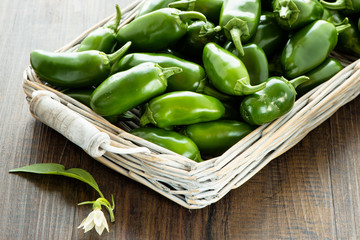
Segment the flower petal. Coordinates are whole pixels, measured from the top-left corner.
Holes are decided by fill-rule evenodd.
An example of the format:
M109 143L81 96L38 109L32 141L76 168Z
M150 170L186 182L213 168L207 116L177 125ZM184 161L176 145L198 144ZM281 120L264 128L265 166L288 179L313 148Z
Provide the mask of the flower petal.
M78 227L79 228L85 227L84 226L84 224L87 218L85 218Z
M85 231L83 232L85 233L92 229L95 225L94 222L90 222L89 224L84 226Z
M94 222L96 226L101 226L103 221L106 221L104 214L101 210L98 210L94 216Z
M107 230L109 233L109 229L107 221L105 221L107 220L103 221L103 225Z
M104 229L104 226L100 225L102 226L95 225L95 229L98 234L101 235Z

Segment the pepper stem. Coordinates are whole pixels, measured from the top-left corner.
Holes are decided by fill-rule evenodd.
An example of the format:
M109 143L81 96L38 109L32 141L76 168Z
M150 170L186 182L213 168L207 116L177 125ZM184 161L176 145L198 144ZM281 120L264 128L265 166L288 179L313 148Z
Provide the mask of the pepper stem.
M279 0L276 4L273 11L274 13L278 13L278 14L281 19L286 21L289 26L291 26L298 18L300 11L296 4L293 0Z
M264 82L258 85L253 86L248 83L248 78L244 77L244 78L238 80L234 88L234 92L238 95L247 95L252 94L265 88L266 86L266 82Z
M179 1L173 2L168 4L168 7L173 8L174 8L186 11L193 11L195 10L195 6L196 0L181 0L183 1Z
M121 48L115 52L111 54L107 54L109 60L111 65L112 65L120 59L127 51L130 47L132 43L133 42L129 41L124 45Z
M205 23L201 28L199 33L199 37L205 37L213 35L221 31L222 30L221 26L217 26L215 27L209 26Z
M294 88L295 89L301 84L309 80L310 78L306 76L300 76L296 78L289 81L288 81ZM283 76L282 78L287 81Z
M107 24L104 25L104 27L109 28L115 31L116 31L118 27L122 16L120 8L118 4L115 5L116 9L116 15L115 19Z
M346 23L340 25L336 25L335 27L338 34L344 31L350 27L352 26L350 25L352 24L348 23L348 18L347 21L346 20L345 18L343 22L346 22Z
M174 67L162 68L159 66L159 67L161 70L160 76L161 76L167 79L168 78L173 75L178 73L182 72L182 68L178 67Z
M350 20L346 17L340 22L333 17L335 16L333 16L329 17L326 21L327 21L335 25L336 26L344 25L348 23L349 21Z
M248 27L247 22L238 18L233 18L222 28L224 28L227 38L231 38L236 48L241 56L244 56L244 51L242 47L242 45L241 38L244 37L249 36L249 31Z
M186 20L194 19L203 20L201 21L207 22L207 19L205 15L199 12L195 11L181 11L181 12L177 14L181 20L181 21L186 22L188 21Z
M329 9L337 10L346 9L346 8L351 9L353 8L351 1L341 0L337 0L334 2L328 2L324 0L320 0L320 3L325 7Z
M156 122L154 118L153 119L153 114L149 106L149 104L146 104L146 108L144 114L141 116L140 121L140 126L142 127L147 125L151 123L154 124L156 124Z

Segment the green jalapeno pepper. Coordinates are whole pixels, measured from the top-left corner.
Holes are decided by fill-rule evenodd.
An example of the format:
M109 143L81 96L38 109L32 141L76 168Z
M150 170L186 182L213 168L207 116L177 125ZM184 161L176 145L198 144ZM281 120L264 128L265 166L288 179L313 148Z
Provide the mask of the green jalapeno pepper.
M30 58L31 66L39 77L45 81L55 86L70 88L75 88L90 87L98 84L105 80L109 76L111 69L111 65L123 56L130 46L132 42L128 42L121 48L113 54L106 54L96 50L92 50L81 52L52 52L40 50L31 51Z
M208 20L214 23L219 23L219 18L221 9L223 2L223 0L183 0L181 1L177 1L169 4L168 6L171 7L183 10L190 11L197 11L202 13L206 16Z
M220 21L219 25L223 28L228 39L234 42L236 48L239 52L239 54L243 56L244 54L242 47L242 41L245 42L251 38L255 33L257 29L260 17L261 11L261 4L260 0L224 0L220 14Z
M148 124L153 124L161 128L167 128L179 125L187 125L195 123L216 120L220 118L224 115L225 109L222 103L217 99L213 97L198 93L187 91L177 91L164 94L154 98L147 103L146 109L140 120L140 125L144 126Z
M274 0L273 5L273 11L275 14L278 25L287 30L293 30L304 26L314 21L322 19L324 8L317 0Z
M87 106L90 107L91 94L93 93L94 89L92 88L87 88L85 89L67 89L63 91L63 93L74 99Z
M224 49L218 45L214 43L209 43L204 47L203 56L203 61L204 67L209 79L211 84L220 91L229 95L245 95L253 93L260 90L264 88L266 84L262 84L254 86L250 85L250 78L247 70L244 64L240 59L230 52Z
M202 161L199 149L193 141L188 137L181 134L177 132L158 128L148 127L140 128L131 130L130 133L134 135L149 141L172 151L193 160L197 162L201 162Z
M202 94L208 95L214 97L223 102L227 102L232 101L234 100L234 96L231 96L226 94L219 91L208 82L206 81L203 87L199 93L204 93Z
M133 46L134 51L140 51L153 52L165 49L176 42L186 34L188 27L188 19L198 19L206 21L206 17L202 13L191 11L182 11L172 8L164 8L149 13L139 17L130 22L130 23L119 29L116 37L120 44L123 44L124 42L131 41Z
M266 81L267 85L264 89L251 95L245 97L240 106L240 112L244 120L248 123L252 125L261 125L272 121L282 116L291 110L294 104L296 96L296 92L295 88L300 84L310 79L306 76L302 76L289 81L282 77L271 77Z
M217 156L222 154L240 140L253 131L253 127L248 124L247 123L233 120L218 120L216 121L194 124L186 127L182 131L182 133L192 139L198 147L202 155L213 155Z
M113 69L113 72L121 71L126 70L135 66L141 63L148 62L153 62L158 64L162 67L178 67L182 69L182 72L172 76L168 77L168 91L179 91L183 90L196 91L200 91L206 78L205 70L201 66L197 64L177 57L170 54L154 53L132 53L126 55L115 65L117 69Z
M135 18L137 18L144 15L149 13L163 8L167 8L169 4L177 0L146 0L141 6Z
M91 96L94 90L93 88L90 88L86 89L67 89L61 92L78 101L91 108L90 101L91 103ZM119 121L125 120L129 121L135 119L135 117L132 113L128 112L126 112L120 115L107 116L105 117L104 118L111 123L115 124Z
M280 27L277 23L274 13L270 12L262 12L258 26L257 30L253 36L249 41L249 43L254 43L263 49L265 53L268 58L273 56L278 49L282 49L285 44L288 37L288 33Z
M76 50L79 52L90 50L96 50L101 51L105 53L112 53L117 43L116 36L116 32L120 22L121 18L121 13L120 8L116 3L116 15L115 19L102 27L98 28L86 36L79 45L78 49Z
M309 81L303 83L299 85L296 89L298 96L301 96L328 80L337 73L341 70L343 69L343 67L339 61L333 58L327 58L324 62L317 67L311 71L305 74L305 75L309 77Z
M349 27L349 24L341 25L335 27L335 25L329 22L322 20L318 20L295 32L290 38L283 50L281 59L281 63L285 76L292 78L299 76L313 69L322 63L336 46L338 41L338 33Z
M195 61L200 62L202 57L202 53L205 45L210 42L220 42L219 32L221 31L221 26L216 26L212 23L208 21L206 22L198 20L200 21L195 21L189 24L188 30L184 37L180 40L181 44L178 44L173 48L177 51L188 57L188 58L195 59Z
M244 64L249 74L250 80L251 85L257 85L262 83L268 79L269 75L269 71L267 58L265 52L257 45L253 43L248 43L250 44L243 45L244 57L240 55L232 42L227 42L224 48L232 53L240 59Z
M356 0L336 0L333 2L329 2L324 0L320 0L320 3L325 7L329 9L338 10L346 10L350 13L359 13L360 11L360 1Z
M352 55L356 57L360 57L360 31L355 21L353 20L349 20L350 27L339 33L338 40L335 50L338 52L347 54Z
M147 101L156 96L161 94L166 90L168 77L176 73L181 71L181 69L176 67L168 68L161 68L158 64L147 62L136 66L128 70L117 73L109 77L96 88L91 97L91 108L100 115L105 116L119 115Z

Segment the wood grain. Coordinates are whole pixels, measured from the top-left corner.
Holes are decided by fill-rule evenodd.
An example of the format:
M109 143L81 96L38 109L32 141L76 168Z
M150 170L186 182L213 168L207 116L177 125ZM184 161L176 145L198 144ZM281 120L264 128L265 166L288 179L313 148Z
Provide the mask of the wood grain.
M360 239L360 193L359 189L360 175L360 125L359 98L344 106L328 120L310 133L307 137L289 151L273 161L241 187L232 191L217 203L203 209L191 211L179 206L148 188L113 171L98 163L59 134L31 117L22 88L22 74L29 61L29 52L34 49L55 50L71 41L87 29L114 12L115 2L124 7L133 1L115 1L83 0L79 1L61 0L1 0L0 5L0 120L0 174L2 178L0 201L2 205L0 212L0 240L25 239L100 239L94 231L85 234L76 228L91 210L89 206L76 206L79 202L96 199L97 193L86 185L78 181L60 177L25 174L8 174L9 169L35 163L60 163L68 168L79 167L89 171L97 181L103 193L108 197L114 194L116 207L116 222L110 225L110 232L102 234L101 239L275 239Z

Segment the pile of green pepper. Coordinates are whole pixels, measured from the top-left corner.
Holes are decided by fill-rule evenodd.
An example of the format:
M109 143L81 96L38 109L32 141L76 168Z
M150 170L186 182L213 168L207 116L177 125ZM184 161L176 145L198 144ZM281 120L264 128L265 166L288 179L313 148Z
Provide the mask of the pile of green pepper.
M120 8L116 5L116 18L106 25L93 31L81 41L76 52L57 53L39 50L33 51L30 55L31 66L39 78L91 108L114 124L122 120L132 121L135 116L129 112L136 108L140 109L139 127L132 130L132 134L159 145L198 162L208 158L220 155L259 126L271 122L289 112L292 108L296 99L329 79L343 68L340 62L331 56L332 51L360 57L360 5L358 0L337 0L333 3L322 0L165 0L148 0L141 7L136 17L129 23L119 29L121 14Z

